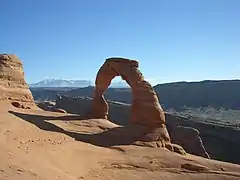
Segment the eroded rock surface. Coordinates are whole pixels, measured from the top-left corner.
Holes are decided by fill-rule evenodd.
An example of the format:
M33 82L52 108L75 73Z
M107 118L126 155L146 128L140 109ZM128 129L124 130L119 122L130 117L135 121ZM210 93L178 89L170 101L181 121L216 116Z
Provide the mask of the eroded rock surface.
M188 153L204 157L209 158L209 156L205 148L199 133L197 129L191 127L187 127L181 126L182 120L174 115L166 114L165 112L166 120L166 124L169 134L171 138L171 142L173 143L172 148L176 147L174 151L184 151L179 147L175 144L181 145L186 151ZM91 106L93 99L88 97L76 97L58 96L56 103L56 108L60 108L65 109L68 113L79 114L82 118L87 114ZM131 110L131 106L127 104L117 102L107 101L109 108L109 112L108 117L111 121L119 125L129 126L129 121L127 120L130 116ZM156 141L160 132L153 132L160 129L154 129L143 137L145 142L139 141L135 143L135 145L142 146L154 147L158 147L163 145L157 141ZM145 132L144 128L139 126L135 126L134 128L128 131L120 132L124 135L118 135L122 138L129 138L131 133L133 132L138 135ZM126 134L127 137L123 136ZM166 130L165 128L161 130Z
M88 114L91 109L93 100L93 98L87 97L73 97L61 96L57 96L56 103L56 107L46 108L47 107L45 106L50 107L46 105L43 107L42 103L37 106L41 108L48 111L54 111L54 108L60 108L66 110L68 113L77 114L87 118ZM126 104L118 102L111 101L107 101L109 107L108 118L109 119L113 122L119 125L128 125L129 123L128 119L130 116L131 109L131 105Z
M32 180L47 179L70 180L76 179L93 180L108 180L112 179L117 180L127 179L132 180L149 179L156 180L163 179L174 180L183 179L194 180L198 179L219 180L236 180L240 178L240 165L216 161L190 155L183 156L166 151L162 148L137 147L132 145L131 138L138 135L139 130L143 126L132 125L135 127L120 127L104 119L82 119L79 115L55 113L46 111L36 110L22 111L11 106L7 107L8 103L4 102L0 102L0 157L1 161L0 166L0 179L17 179Z
M17 101L14 101L11 103L14 107L18 108L27 109L31 109L30 106L28 106L24 104Z
M96 85L94 94L94 98L92 112L92 116L96 118L103 118L107 119L109 107L103 95L110 84L113 78L117 76L121 76L123 80L124 80L131 86L132 90L133 97L132 102L130 122L133 123L141 124L153 127L162 126L165 122L165 118L164 113L161 107L157 96L151 85L145 80L142 74L138 69L138 62L134 60L130 60L121 58L108 58L98 72L95 83Z
M7 100L25 102L33 103L34 102L33 97L25 80L24 75L23 67L22 63L16 55L10 54L0 54L0 100Z
M100 68L97 74L95 85L95 90L94 92L92 109L90 113L90 118L99 118L108 119L108 115L109 107L104 97L104 93L110 85L112 80L117 76L119 76L129 84L132 89L132 100L131 113L129 121L132 124L142 125L145 129L144 133L139 141L148 142L158 142L159 147L165 147L168 149L173 150L174 148L170 146L170 138L167 130L165 124L165 116L156 94L149 82L145 81L143 75L138 69L139 65L138 61L121 58L108 58L105 62Z
M172 142L178 144L183 147L189 153L201 156L206 158L210 158L204 146L198 130L194 128L190 127L178 126L171 129L171 136Z

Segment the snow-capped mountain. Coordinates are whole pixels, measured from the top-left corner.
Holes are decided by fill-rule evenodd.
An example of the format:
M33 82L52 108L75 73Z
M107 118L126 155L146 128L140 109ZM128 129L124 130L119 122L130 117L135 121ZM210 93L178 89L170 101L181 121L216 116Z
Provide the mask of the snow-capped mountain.
M130 88L130 86L124 81L113 81L112 83L111 81L110 87L113 88Z
M93 82L89 80L77 80L59 79L47 79L40 81L36 83L30 84L30 87L34 88L41 87L76 87L80 88L83 87L94 86L94 82ZM115 81L111 83L110 87L115 88L123 88L130 87L124 82L119 81Z
M84 87L91 86L93 85L92 81L86 80L75 80L59 79L47 79L40 81L36 83L30 84L30 87Z

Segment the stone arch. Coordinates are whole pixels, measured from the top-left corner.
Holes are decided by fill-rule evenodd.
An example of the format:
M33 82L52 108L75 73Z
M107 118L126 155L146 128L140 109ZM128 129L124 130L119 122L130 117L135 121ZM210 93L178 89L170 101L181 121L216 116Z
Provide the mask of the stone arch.
M131 126L127 133L129 134L129 138L133 138L130 135L134 133L137 128L137 136L134 143L141 146L156 147L162 147L175 152L185 155L186 153L182 147L171 143L170 137L167 129L165 125L165 115L163 109L162 109L155 91L152 87L149 82L145 81L143 76L138 68L139 64L136 60L132 60L123 58L108 58L105 62L100 68L97 74L95 82L95 87L92 105L90 113L90 118L97 118L108 119L108 112L109 108L107 103L104 97L105 92L109 86L113 78L120 76L128 83L132 90L132 102L130 119L129 119Z
M149 82L145 81L143 76L138 68L139 64L136 60L132 60L123 58L108 58L105 62L100 68L97 74L95 82L95 87L93 99L93 103L91 113L91 118L100 118L107 119L108 115L108 111L109 107L104 97L105 92L111 83L112 79L113 79L117 76L119 76L128 83L132 90L132 102L130 120L129 120L131 124L138 124L145 125L151 127L165 127L165 115L159 102L157 95L152 87Z

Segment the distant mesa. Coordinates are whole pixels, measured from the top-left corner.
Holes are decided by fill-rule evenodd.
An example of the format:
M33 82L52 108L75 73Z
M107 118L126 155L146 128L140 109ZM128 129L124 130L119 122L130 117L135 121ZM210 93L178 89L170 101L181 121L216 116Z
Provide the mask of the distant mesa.
M25 80L22 62L19 59L16 55L12 54L0 54L0 100L19 101L19 102L32 103L34 102L33 97L28 85ZM17 106L21 106L16 103L13 105Z

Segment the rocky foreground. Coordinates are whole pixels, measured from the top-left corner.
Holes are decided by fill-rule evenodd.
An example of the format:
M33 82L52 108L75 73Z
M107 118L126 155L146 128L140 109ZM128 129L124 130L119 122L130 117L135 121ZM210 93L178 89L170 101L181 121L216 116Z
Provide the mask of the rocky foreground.
M168 113L165 113L166 119L166 125L170 135L172 142L182 146L187 152L199 156L206 157L210 156L210 158L233 163L240 164L240 156L238 155L240 150L240 130L231 125L221 124L204 121L197 121L193 119L186 118ZM88 113L88 111L91 107L92 102L92 98L82 97L77 97L57 96L56 104L46 102L38 103L38 106L42 109L49 111L56 111L56 108L60 108L65 110L69 113L78 114L82 116ZM130 110L131 106L123 103L108 101L109 107L109 117L110 121L123 126L129 125Z
M35 108L28 110L20 109L12 106L10 102L2 101L0 103L0 160L0 179L3 180L23 179L27 180L40 179L59 179L69 180L78 179L148 179L222 179L240 179L240 166L235 164L227 163L208 159L188 154L184 156L161 148L141 147L134 145L127 141L128 135L128 130L118 126L106 120L98 119L84 120L80 116L53 112L48 112ZM124 143L123 139L127 140Z

